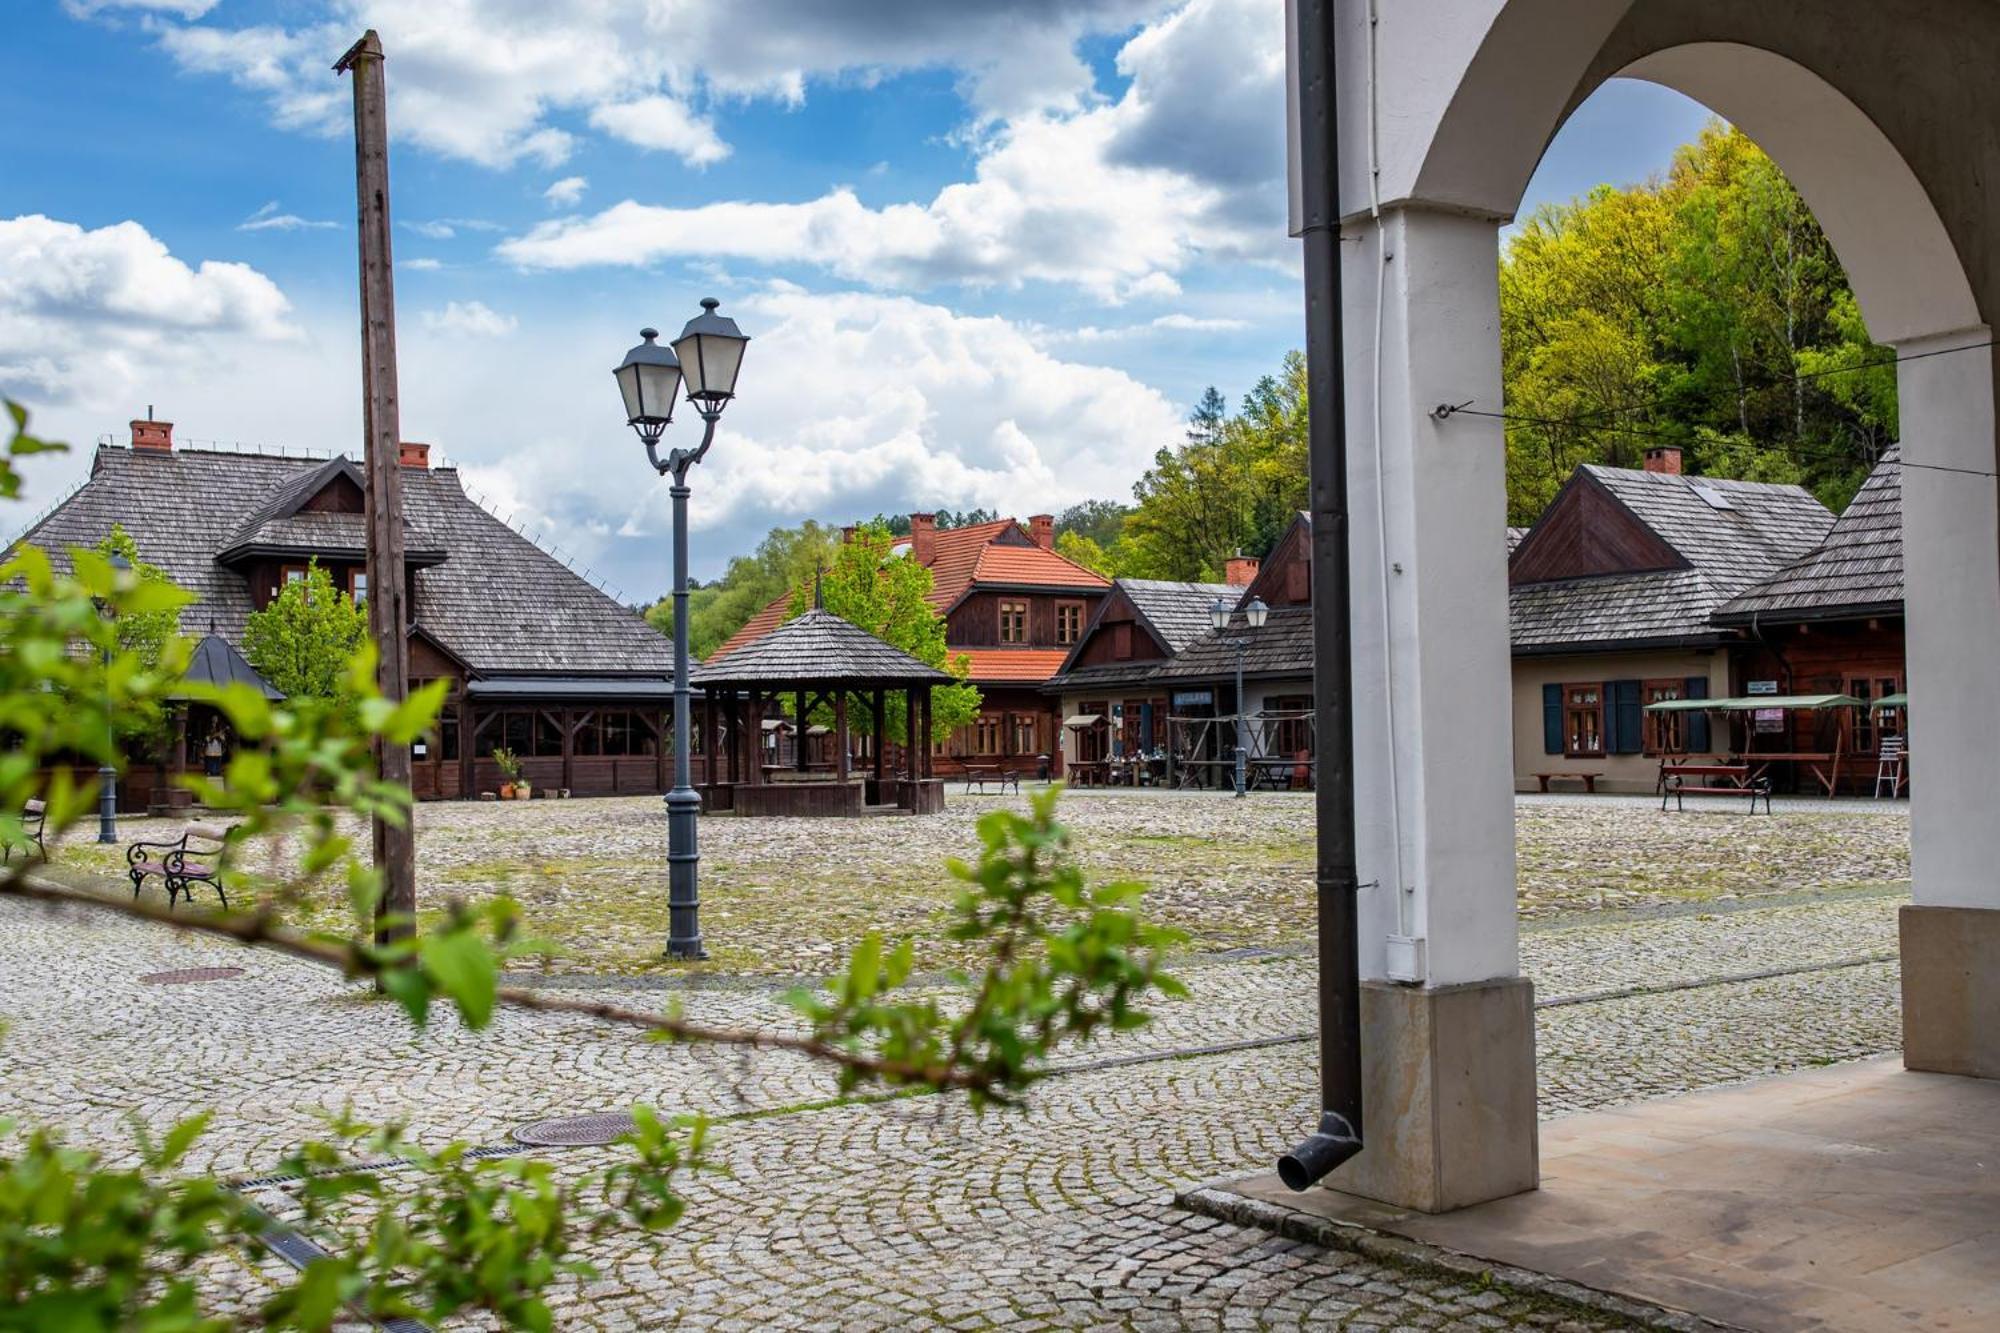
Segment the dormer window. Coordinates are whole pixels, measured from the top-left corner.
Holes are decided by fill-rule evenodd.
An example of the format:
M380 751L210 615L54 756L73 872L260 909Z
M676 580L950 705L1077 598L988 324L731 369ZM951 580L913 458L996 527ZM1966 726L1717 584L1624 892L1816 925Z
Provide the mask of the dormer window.
M1028 604L1024 601L1003 600L999 604L999 639L1002 644L1021 644L1027 642Z

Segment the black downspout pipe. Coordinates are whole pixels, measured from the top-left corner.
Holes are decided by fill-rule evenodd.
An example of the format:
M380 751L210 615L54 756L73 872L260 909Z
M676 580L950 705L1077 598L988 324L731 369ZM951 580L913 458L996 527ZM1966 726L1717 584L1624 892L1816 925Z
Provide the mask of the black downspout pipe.
M1336 114L1334 0L1297 0L1297 65L1306 323L1317 779L1315 786L1317 926L1322 1112L1317 1130L1278 1162L1279 1177L1293 1190L1304 1190L1360 1151L1363 1145L1357 915L1358 882L1354 788L1347 456Z

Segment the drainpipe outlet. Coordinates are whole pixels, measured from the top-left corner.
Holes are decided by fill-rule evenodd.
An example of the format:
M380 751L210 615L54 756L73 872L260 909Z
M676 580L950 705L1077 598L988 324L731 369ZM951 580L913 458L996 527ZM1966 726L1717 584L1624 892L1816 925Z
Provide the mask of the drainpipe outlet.
M1318 1130L1278 1161L1278 1173L1283 1183L1294 1192L1305 1190L1361 1151L1363 1146L1360 1136L1346 1118L1337 1112L1325 1111L1322 1116Z

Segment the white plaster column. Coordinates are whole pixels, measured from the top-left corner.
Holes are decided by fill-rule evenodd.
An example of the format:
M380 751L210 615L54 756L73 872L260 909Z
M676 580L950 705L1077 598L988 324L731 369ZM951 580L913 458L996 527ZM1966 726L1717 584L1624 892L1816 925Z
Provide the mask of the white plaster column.
M2000 481L1996 481L1995 357L1986 327L1897 342L1898 372L1903 458L1902 493L1912 814L1912 903L1899 913L1905 1064L1917 1070L2000 1079L2000 824L1992 803L2000 784L2000 707L1995 703L1996 661L2000 661Z
M1496 221L1422 209L1397 209L1347 225L1344 257L1359 872L1362 882L1361 975L1445 986L1518 974L1505 525L1504 439L1500 421L1461 414L1439 421L1432 414L1439 404L1464 404L1496 413L1501 408ZM1413 970L1391 957L1391 936L1424 941Z
M1898 342L1898 369L1903 458L1902 490L1912 790L1912 898L1920 905L2000 909L2000 818L1995 817L1994 796L2000 792L2000 485L1989 474L1995 470L1994 356L1990 349L1947 351L1988 342L1990 331L1978 328Z

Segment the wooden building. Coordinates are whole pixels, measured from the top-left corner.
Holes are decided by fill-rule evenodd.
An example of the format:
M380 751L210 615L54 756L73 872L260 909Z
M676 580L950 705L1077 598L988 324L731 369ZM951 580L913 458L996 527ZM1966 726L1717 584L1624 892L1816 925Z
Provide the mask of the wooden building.
M1012 518L947 530L936 529L934 514L912 514L910 536L897 540L895 551L932 569L931 603L946 620L947 646L970 660L970 680L982 693L979 718L949 737L934 764L940 774L956 773L965 758L995 763L1018 772L1035 773L1043 762L1059 767L1060 718L1056 701L1041 691L1079 641L1110 586L1108 579L1054 552L1053 516L1037 514L1024 525ZM783 624L790 608L788 596L776 599L710 655L717 663Z
M1717 609L1818 547L1833 525L1833 515L1801 487L1682 475L1678 448L1649 449L1644 470L1583 465L1513 550L1509 563L1516 788L1533 791L1551 774L1589 774L1600 790L1653 791L1661 752L1706 752L1714 741L1702 714L1648 714L1646 704L1672 699L1729 696L1733 687L1730 649L1742 636L1711 620Z
M660 792L668 787L672 645L642 619L470 500L452 467L430 468L427 445L402 446L412 686L442 677L450 686L437 732L413 748L413 789L423 799L470 796L500 786L492 751L503 746L521 757L524 778L535 788L589 794ZM21 537L60 558L71 546L94 546L119 522L132 536L141 556L195 596L180 618L184 634L212 633L239 649L247 619L317 561L339 587L365 599L364 475L353 462L174 446L170 422L134 421L131 444L99 447L88 480ZM121 805L138 809L181 755L136 757L121 780Z
M1735 694L1843 694L1869 702L1902 694L1906 691L1900 447L1888 450L1818 547L1719 607L1711 620L1741 638L1735 653ZM1902 734L1905 710L1869 708L1830 719L1803 712L1791 716L1792 735L1765 748L1811 750L1837 740L1853 762L1842 767L1843 789L1869 790L1882 739ZM1816 734L1830 723L1843 729L1837 738Z

